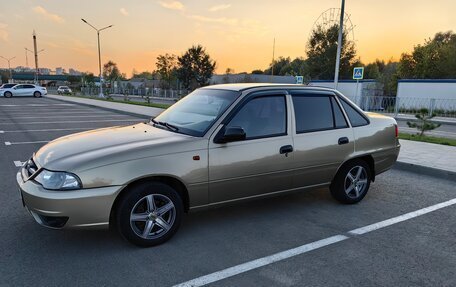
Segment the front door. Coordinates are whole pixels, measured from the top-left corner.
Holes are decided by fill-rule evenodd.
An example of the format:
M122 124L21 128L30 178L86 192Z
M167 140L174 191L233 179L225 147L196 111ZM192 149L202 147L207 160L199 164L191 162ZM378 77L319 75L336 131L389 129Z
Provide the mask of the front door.
M289 111L285 92L280 92L257 95L249 95L228 117L224 123L224 127L242 127L247 135L245 140L220 144L214 143L214 134L209 143L209 199L211 203L226 201L285 190L291 187L292 176L287 169L292 160L293 153L284 152L288 148L292 148L292 140L289 119ZM223 127L218 132L223 132Z

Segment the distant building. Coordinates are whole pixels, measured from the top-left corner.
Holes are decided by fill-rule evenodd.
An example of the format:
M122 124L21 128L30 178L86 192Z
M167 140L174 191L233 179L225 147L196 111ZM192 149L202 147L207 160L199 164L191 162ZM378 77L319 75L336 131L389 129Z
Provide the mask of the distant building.
M40 72L40 74L45 75L50 75L51 73L51 69L47 68L39 68Z
M57 67L55 70L55 74L57 75L61 75L65 74L65 69L61 67Z
M76 70L71 68L69 68L69 75L75 76L79 76L82 75L82 72Z

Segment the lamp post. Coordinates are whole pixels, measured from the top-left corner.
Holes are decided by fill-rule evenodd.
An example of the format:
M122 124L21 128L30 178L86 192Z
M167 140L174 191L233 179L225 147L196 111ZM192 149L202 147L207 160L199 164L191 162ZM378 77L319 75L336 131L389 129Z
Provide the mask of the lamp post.
M91 27L97 32L98 48L98 54L99 70L100 88L100 92L99 96L100 98L104 98L103 91L102 75L101 64L101 59L100 40L100 32L106 29L113 27L113 25L110 25L100 29L98 29L86 21L85 19L81 18L82 21Z
M12 79L12 73L10 63L10 61L14 59L15 58L17 57L7 58L6 58L2 56L0 56L0 57L4 59L8 62L8 67L11 81Z
M25 49L26 61L26 67L28 67L28 56L27 52L29 52L33 54L35 52L31 50L26 47L23 49ZM38 54L44 51L46 49L42 49L38 51L37 50L37 54Z
M334 89L337 89L338 85L339 72L340 60L343 36L343 26L344 18L345 0L342 0L341 7L340 21L338 38L338 42L336 60L335 72L334 83Z

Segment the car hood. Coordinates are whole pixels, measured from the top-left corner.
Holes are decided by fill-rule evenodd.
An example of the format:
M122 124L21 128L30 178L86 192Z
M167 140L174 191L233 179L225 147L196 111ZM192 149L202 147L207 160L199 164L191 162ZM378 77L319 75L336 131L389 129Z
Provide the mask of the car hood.
M121 127L115 127L93 130L61 137L48 143L36 152L34 159L39 166L50 170L59 171L71 171L75 172L94 168L118 162L184 151L198 148L188 143L197 141L200 138L197 138L160 129L147 124L142 123L134 125Z

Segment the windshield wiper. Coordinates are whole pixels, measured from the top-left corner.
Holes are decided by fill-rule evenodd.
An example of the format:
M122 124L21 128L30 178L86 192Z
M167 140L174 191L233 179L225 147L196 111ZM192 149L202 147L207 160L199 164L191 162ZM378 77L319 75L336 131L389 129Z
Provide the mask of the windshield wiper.
M156 121L156 120L152 118L151 121L155 124L153 125L158 125L166 127L167 129L172 130L176 132L180 129L178 127L173 125L166 122L160 121Z

